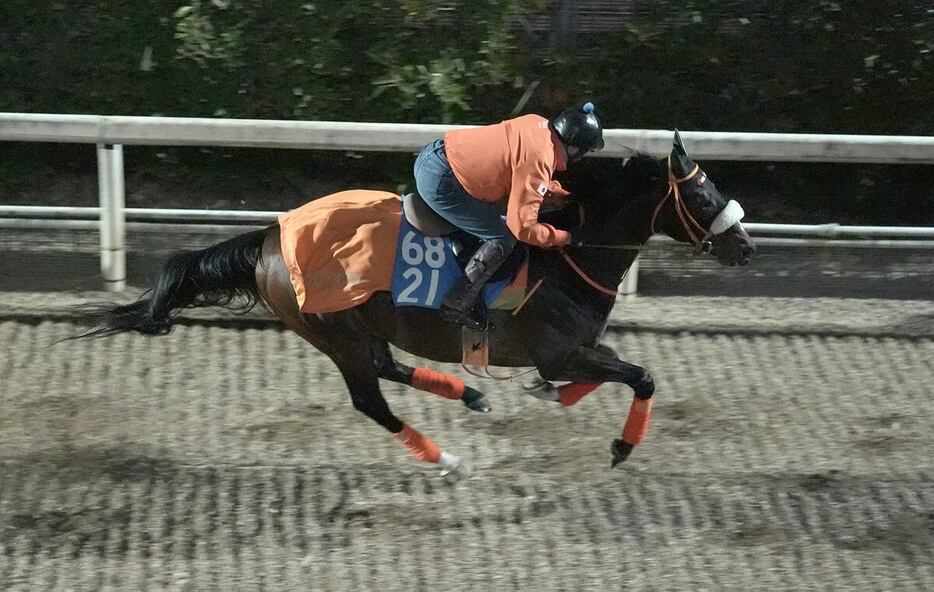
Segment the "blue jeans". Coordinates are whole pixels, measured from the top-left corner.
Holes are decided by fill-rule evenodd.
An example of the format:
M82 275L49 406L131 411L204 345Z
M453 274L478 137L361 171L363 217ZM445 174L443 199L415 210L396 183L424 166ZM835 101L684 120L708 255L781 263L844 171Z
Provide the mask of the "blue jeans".
M421 152L414 163L414 172L418 193L433 210L447 221L468 233L485 241L498 240L514 246L516 240L508 229L498 207L493 203L485 202L471 196L457 179L453 172L445 154L443 140L439 139L429 143Z

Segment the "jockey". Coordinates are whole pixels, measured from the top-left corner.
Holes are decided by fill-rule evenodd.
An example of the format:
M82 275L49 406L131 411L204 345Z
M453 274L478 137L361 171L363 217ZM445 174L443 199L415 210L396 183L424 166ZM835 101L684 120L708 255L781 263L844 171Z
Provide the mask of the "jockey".
M586 153L603 149L602 125L594 112L594 105L588 102L569 108L550 121L538 115L526 115L487 126L449 131L443 138L429 143L416 158L414 169L417 191L434 211L453 225L484 241L465 266L465 274L445 298L440 308L444 319L478 330L485 327L484 315L474 305L484 285L512 252L517 240L539 247L556 247L579 243L571 233L538 221L539 210L544 198L559 198L569 195L551 175L556 171L566 170L567 165L581 160ZM504 197L508 199L505 221L496 203Z

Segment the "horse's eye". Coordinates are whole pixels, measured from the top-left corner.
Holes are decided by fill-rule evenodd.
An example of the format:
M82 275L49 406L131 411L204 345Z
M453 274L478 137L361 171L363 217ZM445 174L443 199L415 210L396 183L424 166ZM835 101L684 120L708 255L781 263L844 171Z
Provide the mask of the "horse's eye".
M705 173L701 173L698 177L695 183L695 187L699 187L705 182L707 178Z

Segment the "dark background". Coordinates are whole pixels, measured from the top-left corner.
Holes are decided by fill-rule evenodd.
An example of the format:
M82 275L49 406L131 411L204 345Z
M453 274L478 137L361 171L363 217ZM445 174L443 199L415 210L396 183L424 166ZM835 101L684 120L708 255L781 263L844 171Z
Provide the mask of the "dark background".
M593 100L608 127L724 131L931 135L934 131L934 34L934 9L922 1L847 2L464 0L245 2L226 0L132 3L5 0L0 6L0 107L1 111L285 119L482 124L533 111L550 117L572 101ZM236 149L126 147L128 205L282 210L329 192L351 187L399 188L411 184L411 154ZM815 223L934 225L934 200L929 189L930 166L707 162L703 166L726 194L741 199L751 221ZM0 203L93 205L97 202L94 148L86 145L0 143Z

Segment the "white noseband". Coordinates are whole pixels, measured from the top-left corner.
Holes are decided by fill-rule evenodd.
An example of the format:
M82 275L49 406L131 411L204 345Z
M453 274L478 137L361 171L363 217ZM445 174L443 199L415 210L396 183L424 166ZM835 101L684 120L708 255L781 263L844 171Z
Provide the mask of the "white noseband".
M738 222L744 217L744 211L740 204L734 200L730 200L713 221L710 226L709 231L709 235L718 235L724 232Z

